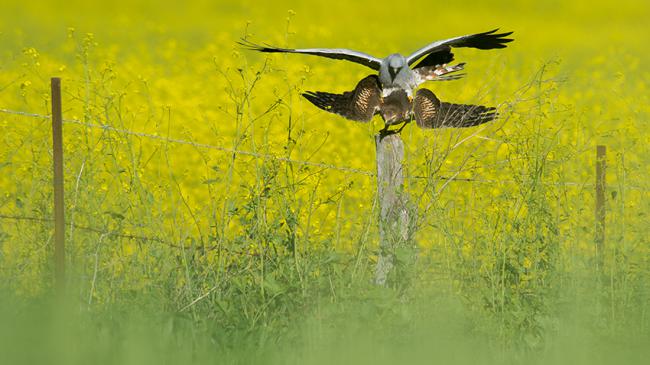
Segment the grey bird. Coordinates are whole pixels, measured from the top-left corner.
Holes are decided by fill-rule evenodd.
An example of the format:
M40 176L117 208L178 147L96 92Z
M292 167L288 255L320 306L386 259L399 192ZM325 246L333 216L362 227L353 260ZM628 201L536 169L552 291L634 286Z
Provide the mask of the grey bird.
M467 47L485 50L492 49L505 48L506 44L514 40L505 37L509 36L513 32L497 33L498 29L486 32L468 35L433 42L407 56L395 53L383 58L378 58L365 53L347 49L335 49L319 48L297 49L281 48L268 45L259 45L244 39L239 44L252 50L272 53L276 52L306 54L319 56L334 59L345 60L361 64L378 71L378 75L382 88L382 95L387 96L395 90L404 90L411 99L415 89L421 84L426 81L428 76L427 67L445 65L453 60L453 54L451 48ZM422 61L413 66L418 60Z

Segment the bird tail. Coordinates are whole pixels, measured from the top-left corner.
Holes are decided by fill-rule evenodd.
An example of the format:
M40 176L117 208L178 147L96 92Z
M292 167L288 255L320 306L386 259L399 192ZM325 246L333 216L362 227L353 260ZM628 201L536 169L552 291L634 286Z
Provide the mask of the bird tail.
M462 78L467 74L458 74L450 75L451 74L463 70L465 63L461 63L456 65L450 66L445 65L427 66L418 68L414 70L418 73L423 80L428 81L445 81L456 80Z

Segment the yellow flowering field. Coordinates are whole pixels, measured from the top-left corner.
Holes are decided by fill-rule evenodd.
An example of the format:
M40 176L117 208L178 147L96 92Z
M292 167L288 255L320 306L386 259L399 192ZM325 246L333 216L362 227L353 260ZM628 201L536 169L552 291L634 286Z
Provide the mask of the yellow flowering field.
M378 249L374 135L383 127L378 116L371 124L355 123L317 109L299 94L306 91L344 92L371 71L351 63L300 55L252 53L235 43L242 38L278 46L348 48L383 57L394 52L409 53L433 40L491 30L514 31L514 41L502 50L454 49L456 62L468 62L463 80L425 84L443 101L498 106L499 120L469 129L420 130L412 123L403 130L407 191L415 218L413 240L419 261L411 286L442 285L478 312L493 315L502 328L515 328L539 337L551 307L546 298L560 291L592 292L594 287L578 286L572 278L590 278L598 261L595 239L595 146L607 146L607 222L602 275L607 278L608 315L621 319L632 309L648 311L650 297L642 293L650 283L649 209L650 205L650 60L649 3L642 1L484 1L442 2L421 1L325 2L287 1L109 1L75 1L3 2L0 26L0 279L11 292L31 298L49 290L52 270L50 77L61 77L63 96L68 281L81 302L106 306L146 295L160 299L166 309L220 308L219 323L278 326L284 320L268 313L292 313L293 305L305 309L315 295L337 302L339 291L372 277ZM505 330L495 336L506 340Z

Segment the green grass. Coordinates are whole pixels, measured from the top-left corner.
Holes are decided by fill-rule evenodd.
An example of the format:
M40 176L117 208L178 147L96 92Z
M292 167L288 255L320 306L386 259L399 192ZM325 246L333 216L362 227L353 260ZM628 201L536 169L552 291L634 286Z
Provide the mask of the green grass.
M107 309L80 310L77 302L42 300L16 301L5 295L1 303L0 318L3 324L0 330L0 345L4 362L14 364L50 363L55 364L144 364L148 363L241 364L317 364L348 363L375 364L447 362L461 364L538 364L561 363L590 364L644 364L650 354L648 332L639 327L643 313L630 313L630 323L638 323L619 331L610 328L611 322L594 312L601 310L602 297L596 294L578 297L573 293L559 296L568 301L543 315L544 335L525 346L506 346L497 339L501 325L494 320L471 312L463 301L444 290L421 290L417 298L406 299L391 290L375 288L368 292L358 293L335 304L321 303L308 314L293 322L287 330L264 326L246 331L241 328L229 331L207 314L194 319L190 314L160 310L159 303L141 303Z

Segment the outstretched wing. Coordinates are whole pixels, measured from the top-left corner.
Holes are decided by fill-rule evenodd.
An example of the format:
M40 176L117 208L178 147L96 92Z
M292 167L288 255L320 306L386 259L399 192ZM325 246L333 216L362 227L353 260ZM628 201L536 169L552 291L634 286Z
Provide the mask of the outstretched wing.
M369 122L378 111L381 101L381 89L377 75L370 75L361 80L357 85L354 90L338 94L323 92L308 92L301 94L309 101L316 106L326 111L340 115L351 120L363 122Z
M351 61L371 68L375 70L379 70L382 60L376 57L357 51L346 49L308 48L310 49L292 49L275 47L268 45L265 46L256 44L244 39L242 39L238 44L248 49L261 52L274 53L293 53L314 55L334 59Z
M512 34L512 32L500 33L494 33L499 29L494 30L482 33L462 36L434 42L418 50L407 57L407 63L411 65L421 58L427 55L433 54L430 59L426 58L422 61L426 63L421 66L433 66L437 64L445 64L444 60L453 60L453 54L451 54L451 47L470 47L484 50L488 49L505 48L507 43L512 42L514 39L504 38Z
M414 113L417 125L422 128L440 128L451 127L455 128L476 126L496 119L497 115L496 108L476 105L456 104L441 102L429 89L419 89L416 94L414 101Z
M439 49L434 51L423 58L413 67L413 71L423 67L433 67L447 64L454 60L454 55L451 51L451 47L447 46L443 46Z

